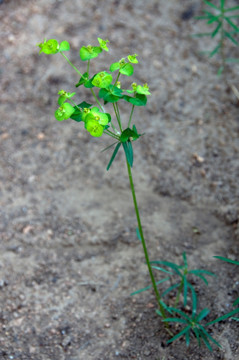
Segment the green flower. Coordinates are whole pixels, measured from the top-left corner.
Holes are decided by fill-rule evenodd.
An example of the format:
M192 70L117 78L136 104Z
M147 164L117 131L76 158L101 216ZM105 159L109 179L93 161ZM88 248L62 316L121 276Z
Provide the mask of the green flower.
M135 58L139 55L137 54L132 54L134 55L130 55L127 57L129 62L132 63L133 63L137 64L138 62L139 61Z
M98 38L98 41L101 48L102 49L108 52L109 50L106 44L110 41L108 40L103 40L100 38Z
M47 41L46 42L46 38L43 43L40 43L36 45L40 47L40 51L39 53L51 54L55 54L59 52L60 48L60 46L57 40L53 39L51 39Z
M55 118L59 121L67 120L67 119L71 117L71 116L75 111L74 107L71 104L67 103L63 103L61 107L58 108L55 112Z
M138 85L136 89L137 94L147 95L151 95L150 91L149 93L149 88L147 84L146 82L146 84L142 85L144 86Z
M90 119L86 121L85 122L85 127L88 132L93 136L95 137L99 137L102 136L104 129L104 127L98 123L100 122L94 119Z
M73 97L76 93L74 91L73 93L67 92L63 90L60 90L58 93L58 95L60 95L58 99L58 103L60 106L67 100L65 99L69 99Z
M94 120L98 121L100 125L104 126L108 124L109 123L109 119L107 114L105 113L100 112L98 108L97 107L93 107L87 115L86 114L85 120L86 122L90 120Z
M102 48L100 47L88 45L89 46L84 46L80 49L79 54L82 61L87 61L93 58L95 58L102 52Z
M92 84L97 87L102 88L106 88L112 83L113 79L112 75L108 73L107 74L106 70L95 75L92 81Z

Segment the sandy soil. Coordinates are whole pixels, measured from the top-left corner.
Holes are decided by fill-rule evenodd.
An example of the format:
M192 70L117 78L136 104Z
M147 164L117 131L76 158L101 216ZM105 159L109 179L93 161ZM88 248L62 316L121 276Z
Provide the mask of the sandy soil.
M100 152L111 140L92 138L81 125L70 120L59 124L54 118L58 91L62 88L72 92L78 79L76 73L58 56L39 55L36 45L46 37L69 41L71 45L70 59L79 64L78 49L83 45L96 44L98 36L110 39L110 53L102 55L94 63L95 71L105 70L113 62L131 53L138 53L140 62L135 71L134 81L141 83L148 81L152 95L146 107L137 111L134 120L140 132L146 132L135 145L135 159L133 171L143 224L152 260L163 259L180 263L182 253L186 251L191 268L206 268L219 276L210 281L207 289L201 282L196 283L199 293L199 308L208 307L212 310L207 321L232 309L232 303L238 295L238 272L236 267L215 260L212 256L217 255L238 259L239 226L238 185L239 168L238 147L239 118L237 100L226 83L216 75L219 58L207 59L198 53L212 46L209 40L191 38L190 34L205 30L203 23L192 19L203 9L200 0L149 0L145 1L73 0L5 1L0 4L0 36L1 46L0 71L1 80L0 167L0 359L63 360L151 359L160 360L239 359L238 326L235 321L226 321L212 328L211 333L223 346L211 353L204 347L198 348L195 338L187 349L182 338L171 345L165 344L169 338L157 314L154 296L150 291L131 297L129 293L150 284L140 243L135 234L136 224L123 155L119 155L109 172L105 170L111 154ZM228 71L228 84L238 86L238 65L232 65ZM80 100L92 100L80 87L78 93ZM237 56L235 47L228 44L230 56ZM127 121L127 107L122 107L123 118ZM233 7L238 2L229 0Z

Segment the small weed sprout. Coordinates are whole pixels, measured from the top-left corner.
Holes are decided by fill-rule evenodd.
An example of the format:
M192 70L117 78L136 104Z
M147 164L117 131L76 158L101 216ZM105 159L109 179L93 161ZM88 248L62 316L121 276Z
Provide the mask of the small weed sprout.
M217 40L216 46L210 51L204 51L203 53L208 55L211 59L214 55L219 54L221 64L218 70L218 75L221 75L224 70L225 72L227 63L239 62L239 59L227 57L226 52L226 40L228 40L236 46L238 46L239 44L236 39L236 35L239 31L239 27L235 24L234 20L239 18L239 6L232 7L226 8L226 0L220 0L219 5L215 5L212 1L202 0L207 5L208 9L203 11L204 15L195 17L196 19L201 20L206 20L207 24L214 26L211 32L198 33L193 35L195 37L210 37Z
M137 84L133 82L130 89L124 89L119 80L125 76L130 78L134 72L134 66L138 63L137 54L129 55L110 65L110 67L93 75L90 72L92 59L96 58L103 52L108 52L108 40L98 39L98 45L94 46L89 45L81 47L79 51L80 60L85 64L85 71L81 72L69 59L64 53L70 50L70 44L66 41L59 42L54 39L46 40L38 44L41 53L49 55L60 54L75 71L78 77L75 87L82 86L93 95L94 105L84 100L78 103L75 99L77 93L58 90L58 107L55 112L55 119L61 122L70 119L83 124L86 131L95 138L105 135L113 139L113 143L102 151L113 149L107 168L108 171L113 163L119 150L123 148L138 227L136 233L142 245L151 284L145 288L137 291L132 294L136 294L152 288L154 292L158 306L157 312L160 316L172 338L168 341L169 343L184 335L187 347L190 342L190 333L194 333L200 346L202 340L211 351L210 341L220 346L207 331L205 327L230 317L239 311L239 308L203 326L201 322L210 311L206 308L197 314L197 294L189 277L195 276L207 283L206 275L215 276L210 272L202 269L188 270L187 255L183 252L183 265L179 265L165 261L150 261L141 221L132 174L132 170L134 158L133 151L133 145L142 135L132 123L134 110L136 106L144 107L147 103L147 98L150 94L148 84ZM122 100L130 105L129 117L126 125L122 123L119 104ZM167 306L162 297L177 289L177 293L174 307ZM157 285L167 281L171 281L175 276L180 279L174 285L170 285L161 296ZM169 322L178 322L186 326L174 337L169 327ZM188 301L189 293L191 293L191 300L192 316L190 316L179 307L186 307ZM165 273L166 277L156 282L154 274L155 270ZM106 112L105 107L112 106L111 111ZM179 303L181 295L183 295L183 304ZM227 33L223 32L224 36L231 38ZM214 21L219 21L220 17L215 17ZM221 10L225 2L221 1ZM222 23L226 18L223 12L223 16ZM230 17L226 22L231 23ZM235 9L228 9L225 11L232 11ZM160 266L168 267L170 270L166 269ZM217 31L224 26L220 25ZM211 4L213 8L219 9ZM204 0L206 4L210 2Z

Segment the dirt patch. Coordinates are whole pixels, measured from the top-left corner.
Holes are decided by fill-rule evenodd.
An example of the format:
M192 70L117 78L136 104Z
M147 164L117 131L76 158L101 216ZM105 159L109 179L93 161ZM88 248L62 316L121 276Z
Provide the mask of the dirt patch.
M133 172L139 204L151 259L165 259L180 262L183 251L187 252L189 264L194 268L205 268L216 273L219 278L209 281L208 289L198 282L200 308L211 307L209 320L228 311L237 295L238 270L232 266L213 259L214 254L238 259L238 222L239 130L238 103L221 78L216 77L218 59L208 60L198 54L211 44L201 39L192 39L189 34L204 31L203 25L192 18L201 11L200 1L117 1L73 0L69 2L52 0L28 1L1 1L0 14L2 55L0 61L1 88L0 163L0 233L0 359L67 360L149 359L154 360L182 360L217 359L234 360L239 358L238 337L238 324L229 320L212 328L212 334L223 346L211 354L203 347L199 349L195 339L187 350L182 339L167 346L168 336L155 312L156 304L151 291L131 298L131 292L148 285L149 281L140 243L135 234L136 223L126 172L121 170L124 156L120 155L108 173L105 169L111 154L99 152L105 147L104 139L93 139L78 123L72 122L59 123L54 120L57 92L63 88L71 92L78 78L59 56L39 56L35 45L46 37L70 41L72 49L70 56L72 61L77 64L79 47L96 41L97 36L110 39L110 54L102 56L94 63L96 71L104 70L109 64L130 53L138 53L140 62L135 71L135 80L141 83L148 81L152 94L146 108L136 112L134 120L139 131L146 133L136 144ZM237 86L238 65L232 65L228 73L228 82ZM79 98L85 100L84 90L79 88ZM127 109L122 108L123 118L127 117ZM233 46L229 51L236 53Z

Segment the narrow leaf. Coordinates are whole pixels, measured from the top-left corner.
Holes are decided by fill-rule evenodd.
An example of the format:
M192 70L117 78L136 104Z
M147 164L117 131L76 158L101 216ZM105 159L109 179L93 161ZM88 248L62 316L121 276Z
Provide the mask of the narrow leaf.
M235 261L224 257L218 256L214 256L214 257L227 262L230 263L234 264L239 265L239 261Z
M142 239L140 233L139 228L136 228L136 234L139 240L142 241Z
M222 22L219 22L219 23L213 32L212 31L211 37L214 38L220 29L222 25Z
M187 300L188 288L188 283L186 277L187 276L183 276L184 291L184 308L187 304Z
M220 9L212 3L206 0L203 0L205 4L206 4L211 7L220 11Z
M133 152L132 145L130 141L127 141L122 143L126 157L127 161L131 168L133 165ZM131 144L131 147L128 145Z
M111 158L109 162L107 168L107 172L110 168L110 167L112 164L114 160L121 145L120 141L116 146Z
M206 326L211 325L218 322L222 321L230 317L239 312L239 308L236 308L236 309L216 319L206 324Z
M152 288L152 285L150 285L146 287L138 290L130 294L130 296L132 296L145 291L150 290L148 289ZM170 277L159 280L161 281L156 282L156 285L158 285L170 279L168 278Z
M176 284L175 284L171 286L162 293L162 297L163 297L170 292L175 289L179 287L180 285L180 283Z
M188 287L190 288L192 295L192 313L193 317L195 316L197 309L197 296L193 286L189 283L188 282Z
M237 32L239 32L239 28L231 21L229 17L225 17L225 19L232 28Z
M167 270L166 270L163 268L156 266L152 266L150 267L160 271L167 273L171 275L173 275L173 273Z
M210 310L206 308L204 308L198 315L195 319L198 323L199 322L204 318L210 313Z
M225 36L229 38L234 44L238 46L239 45L237 41L233 38L229 32L225 31Z
M224 11L226 12L231 12L229 11L239 10L239 6L234 7L230 8L229 8Z
M176 335L168 341L167 340L167 344L168 344L174 341L180 337L187 332L190 331L191 326L190 325L186 327Z
M210 58L214 56L219 50L221 46L221 43L219 43L214 49L212 52L210 52L209 56Z

